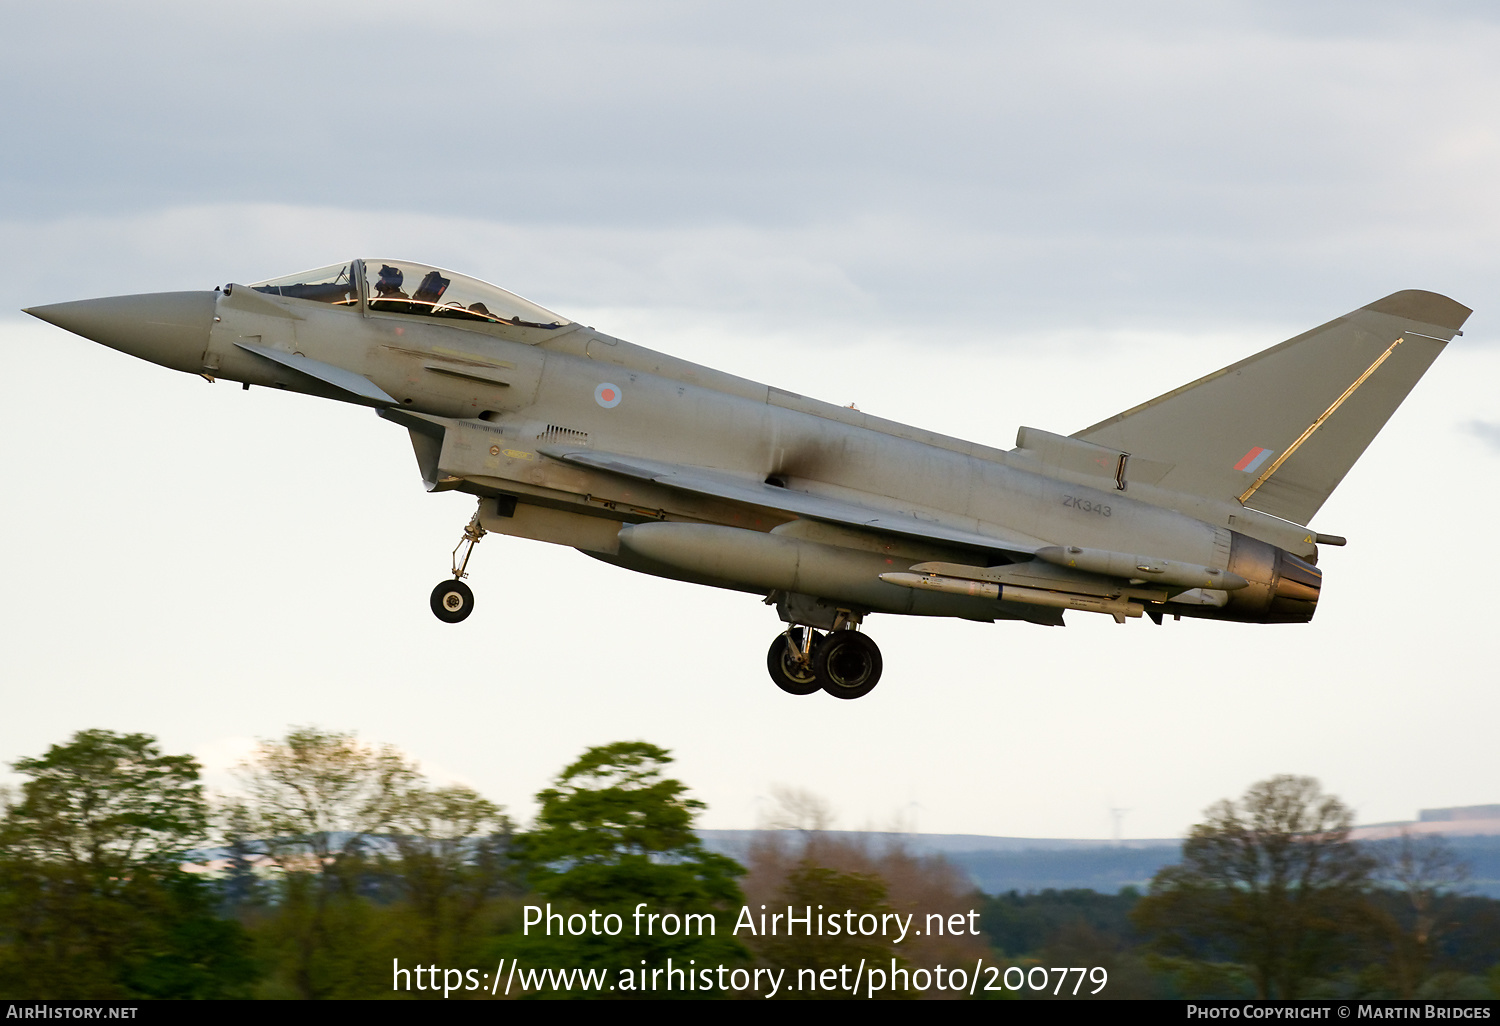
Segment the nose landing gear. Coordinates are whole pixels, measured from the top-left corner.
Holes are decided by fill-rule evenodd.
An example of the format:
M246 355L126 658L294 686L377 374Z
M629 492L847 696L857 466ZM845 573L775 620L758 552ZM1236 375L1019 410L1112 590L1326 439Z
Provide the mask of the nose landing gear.
M437 617L447 623L457 623L465 619L472 611L474 600L472 590L460 580L440 582L433 590L430 601L432 610Z
M467 618L473 610L474 602L473 592L462 580L467 576L466 569L474 547L487 532L480 524L480 513L478 508L464 530L462 538L453 551L452 564L453 580L440 582L431 592L430 605L435 616L446 623L458 623ZM460 562L459 554L462 549L463 555Z

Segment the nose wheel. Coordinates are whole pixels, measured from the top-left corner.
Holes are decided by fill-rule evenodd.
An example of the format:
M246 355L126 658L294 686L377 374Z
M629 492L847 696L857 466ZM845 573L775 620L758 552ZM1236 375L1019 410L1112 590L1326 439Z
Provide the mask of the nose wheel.
M472 590L460 580L440 582L432 591L430 603L433 613L441 620L448 623L457 623L467 618L472 611L474 600Z
M452 564L453 579L440 582L431 593L430 606L435 616L447 623L459 623L471 614L474 604L473 592L462 580L467 576L466 569L474 547L487 532L480 524L480 511L477 509L463 532L462 538L453 551Z

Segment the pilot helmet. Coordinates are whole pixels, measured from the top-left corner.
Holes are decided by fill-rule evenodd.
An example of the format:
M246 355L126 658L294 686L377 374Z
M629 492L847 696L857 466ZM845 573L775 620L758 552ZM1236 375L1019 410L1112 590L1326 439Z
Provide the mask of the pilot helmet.
M382 264L376 286L376 291L383 296L400 291L404 279L404 275L400 268L386 264Z

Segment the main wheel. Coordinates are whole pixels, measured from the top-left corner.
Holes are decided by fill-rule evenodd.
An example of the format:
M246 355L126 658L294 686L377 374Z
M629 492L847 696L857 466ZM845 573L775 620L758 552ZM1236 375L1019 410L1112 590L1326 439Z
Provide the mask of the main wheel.
M448 623L457 623L467 618L473 610L474 597L470 588L460 580L450 580L439 583L432 591L430 603L433 613L441 620Z
M800 653L805 628L795 627L788 632L775 636L767 655L768 670L772 679L781 690L794 695L809 695L821 689L822 683L811 665L804 665L794 657L788 646L789 637ZM811 654L814 662L821 636L813 634Z
M824 691L840 699L856 699L871 692L879 681L883 668L882 657L876 644L865 634L850 630L839 630L826 636L816 650L813 657L814 669Z

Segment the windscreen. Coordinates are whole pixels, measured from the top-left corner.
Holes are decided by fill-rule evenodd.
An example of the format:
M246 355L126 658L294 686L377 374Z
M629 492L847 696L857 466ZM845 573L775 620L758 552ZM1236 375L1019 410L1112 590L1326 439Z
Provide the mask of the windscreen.
M346 262L252 284L249 288L264 293L337 305L352 306L358 303L357 284L354 279L352 262Z

